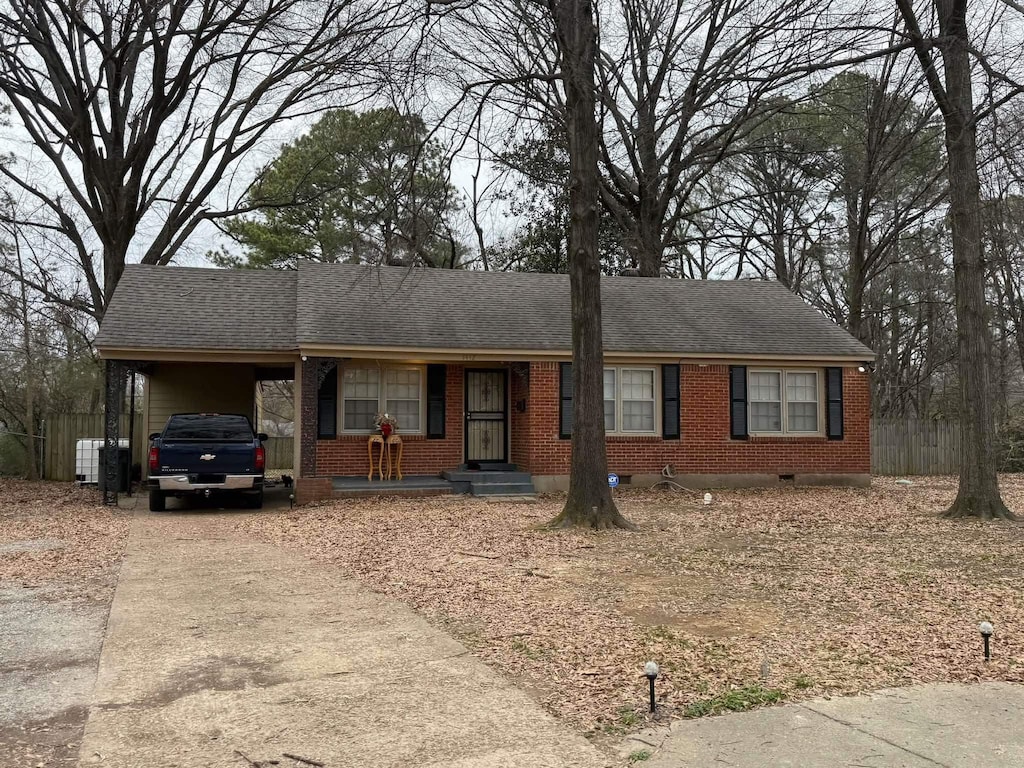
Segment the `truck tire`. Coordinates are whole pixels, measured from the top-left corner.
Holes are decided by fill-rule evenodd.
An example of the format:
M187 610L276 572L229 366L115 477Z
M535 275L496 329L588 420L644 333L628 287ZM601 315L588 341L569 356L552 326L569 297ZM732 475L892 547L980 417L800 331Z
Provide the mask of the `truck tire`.
M247 494L246 501L246 506L251 509L261 509L263 506L263 491L262 489L257 492L251 494Z
M149 490L149 510L153 512L162 512L166 510L166 496L161 490Z

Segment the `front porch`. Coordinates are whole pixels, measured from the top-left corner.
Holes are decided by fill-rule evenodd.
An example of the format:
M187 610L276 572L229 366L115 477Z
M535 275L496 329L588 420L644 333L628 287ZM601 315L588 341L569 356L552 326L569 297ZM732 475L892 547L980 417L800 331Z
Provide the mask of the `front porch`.
M296 388L297 438L296 497L302 503L320 498L340 498L385 495L405 496L470 493L476 495L534 495L530 474L517 471L527 464L529 364L497 361L468 364L450 361L398 359L362 359L306 356L300 363ZM372 443L375 434L374 414L387 412L398 418L395 434L401 440L401 481L376 478L380 448ZM390 445L388 451L397 460L398 448Z
M466 494L480 497L495 496L532 497L536 494L530 473L517 471L515 465L503 465L498 468L485 470L469 470L464 467L444 471L437 475L406 475L401 479L377 479L369 480L364 476L336 476L331 478L331 498L357 498L379 496L413 497L458 494Z
M449 495L455 492L452 483L439 476L420 475L406 476L401 480L369 480L364 476L340 476L331 478L331 497L336 498L356 498L381 496L419 497L441 495Z

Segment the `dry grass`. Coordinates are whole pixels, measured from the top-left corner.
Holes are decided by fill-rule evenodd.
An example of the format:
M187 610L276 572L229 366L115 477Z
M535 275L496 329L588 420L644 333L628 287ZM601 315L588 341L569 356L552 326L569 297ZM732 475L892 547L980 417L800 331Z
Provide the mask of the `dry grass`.
M621 731L641 724L646 681L640 676L644 660L655 658L666 672L659 686L664 711L678 716L713 711L719 702L743 708L747 690L770 702L778 691L788 700L929 681L1024 680L1024 600L1018 583L1024 567L1024 525L937 520L936 516L955 496L955 480L939 477L904 487L883 478L870 489L789 489L723 492L706 508L692 496L665 492L632 492L620 496L620 509L641 528L639 533L539 530L560 509L558 498L531 505L495 504L460 498L338 502L281 515L252 517L238 523L245 531L334 563L378 590L407 601L460 638L479 655L536 694L551 711L583 730ZM984 665L976 624L985 617L996 624L993 662ZM1006 477L1003 494L1012 508L1024 512L1024 477Z
M70 597L96 596L97 590L106 593L112 590L114 573L123 553L128 534L129 519L124 513L101 506L98 491L79 488L73 484L48 482L30 483L20 480L0 479L0 582L12 582L32 587L48 584L55 587L59 594Z

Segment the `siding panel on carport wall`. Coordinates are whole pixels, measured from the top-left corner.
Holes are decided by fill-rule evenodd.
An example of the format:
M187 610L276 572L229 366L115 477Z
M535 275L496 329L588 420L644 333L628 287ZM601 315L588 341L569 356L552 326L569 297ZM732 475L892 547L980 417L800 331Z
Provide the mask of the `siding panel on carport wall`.
M208 412L239 413L254 418L255 404L255 366L250 364L188 363L159 363L147 380L147 413L144 439L153 432L161 431L168 417L174 413L191 412Z

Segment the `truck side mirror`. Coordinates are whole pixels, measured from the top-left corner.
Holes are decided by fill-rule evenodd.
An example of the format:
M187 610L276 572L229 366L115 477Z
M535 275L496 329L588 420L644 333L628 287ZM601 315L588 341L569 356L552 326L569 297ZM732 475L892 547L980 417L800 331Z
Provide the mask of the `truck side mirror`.
M151 441L156 439L160 437L161 433L157 432L156 432L149 434L149 440Z
M269 437L267 433L262 433L262 432L257 434L257 437L260 442L265 442L269 440Z

